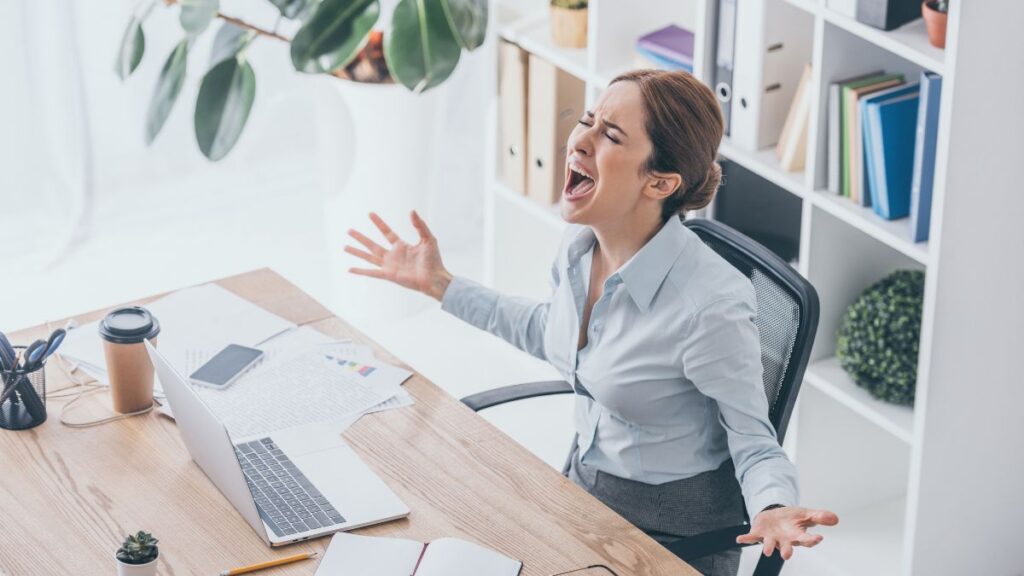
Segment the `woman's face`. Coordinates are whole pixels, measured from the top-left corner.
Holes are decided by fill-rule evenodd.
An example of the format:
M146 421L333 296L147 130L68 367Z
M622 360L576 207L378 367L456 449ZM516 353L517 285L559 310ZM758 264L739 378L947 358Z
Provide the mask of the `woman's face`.
M609 86L601 95L592 110L587 110L570 135L567 144L566 176L560 204L562 216L567 222L590 225L618 222L632 222L639 212L649 212L660 217L661 200L676 189L671 182L666 182L663 175L645 173L644 167L652 151L652 144L646 132L644 106L640 89L634 82L620 81Z

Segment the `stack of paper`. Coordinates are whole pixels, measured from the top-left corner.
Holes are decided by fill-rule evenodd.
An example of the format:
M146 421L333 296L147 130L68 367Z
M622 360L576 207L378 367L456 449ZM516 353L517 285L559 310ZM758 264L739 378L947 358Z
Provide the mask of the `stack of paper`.
M193 386L196 391L232 434L239 437L271 432L301 424L328 422L342 431L364 414L411 405L415 401L400 385L411 376L410 372L378 361L370 348L331 338L309 327L300 327L251 303L214 283L180 290L145 306L162 325L156 348L184 379L230 343L263 349L264 355L259 364L224 390ZM64 358L103 384L109 383L97 321L69 331L60 353ZM159 401L164 396L158 379L154 384L154 395ZM159 411L173 418L170 406L164 404Z
M163 356L174 366L180 368L185 365L187 350L201 348L219 350L231 343L254 347L275 336L295 328L294 324L255 305L216 284L208 284L180 290L145 306L161 324L161 331L157 338L157 345ZM98 331L98 322L92 322L69 331L60 351L62 357L79 367L102 384L109 384L102 344Z
M272 339L259 347L266 352L261 363L224 390L195 386L195 390L233 436L239 437L265 433L314 422L325 422L342 432L364 414L412 405L414 399L400 385L412 375L409 371L379 362L369 347L356 345L348 341L336 341L308 327L301 327ZM192 349L187 352L188 361L181 373L190 374L220 350L213 349ZM169 407L163 406L160 411L173 417Z

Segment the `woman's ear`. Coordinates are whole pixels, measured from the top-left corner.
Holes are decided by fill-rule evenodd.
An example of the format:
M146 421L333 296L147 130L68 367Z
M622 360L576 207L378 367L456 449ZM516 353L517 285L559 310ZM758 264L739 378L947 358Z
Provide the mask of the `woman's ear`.
M682 177L676 173L662 173L652 173L648 176L643 193L650 198L657 200L661 200L673 194L682 184Z

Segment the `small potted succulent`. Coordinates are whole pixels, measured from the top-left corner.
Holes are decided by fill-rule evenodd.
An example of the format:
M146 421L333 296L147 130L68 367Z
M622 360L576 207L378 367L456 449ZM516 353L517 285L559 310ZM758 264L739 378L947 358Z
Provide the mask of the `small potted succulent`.
M584 48L587 44L588 12L588 0L551 0L551 25L554 42L558 45L567 48Z
M140 530L136 534L127 536L124 542L115 555L118 562L118 576L155 576L159 551L157 545L158 540L153 538L152 534Z
M936 47L944 49L947 23L947 17L949 2L948 0L925 0L922 4L922 14L925 21L927 31L930 43Z

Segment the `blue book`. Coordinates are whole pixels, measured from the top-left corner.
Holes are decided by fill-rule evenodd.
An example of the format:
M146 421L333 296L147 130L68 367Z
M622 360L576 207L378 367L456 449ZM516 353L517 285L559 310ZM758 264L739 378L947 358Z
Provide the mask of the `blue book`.
M876 202L872 207L877 214L888 221L909 216L917 117L919 102L919 93L915 92L867 105L867 112L873 147L872 151Z
M874 141L869 134L868 128L867 105L874 103L890 100L907 94L919 92L919 86L916 82L911 84L901 84L869 94L860 98L858 102L861 125L863 158L861 163L863 171L861 178L862 188L860 196L862 206L867 207L877 205L876 192L877 186L874 185L873 175L876 170L873 166L872 150L874 150Z
M927 241L929 237L930 219L940 101L942 77L934 72L922 71L921 76L920 105L917 118L910 215L913 242Z
M684 71L692 73L693 69L692 64L683 63L670 59L639 46L636 46L636 51L644 57L654 63L660 69L675 71Z

